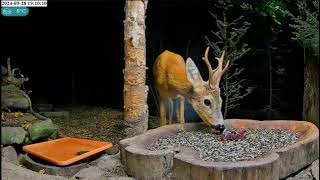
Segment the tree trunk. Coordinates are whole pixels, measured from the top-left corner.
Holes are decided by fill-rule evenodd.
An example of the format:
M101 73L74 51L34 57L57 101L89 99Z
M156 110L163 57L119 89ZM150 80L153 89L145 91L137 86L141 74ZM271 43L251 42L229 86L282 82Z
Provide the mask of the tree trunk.
M148 109L147 102L148 86L146 86L146 55L145 22L145 14L147 7L147 0L126 0L125 11L126 15L124 23L124 44L125 58L124 81L124 116L125 132L128 138L142 133L146 131L148 126Z
M305 59L304 72L304 87L303 108L303 120L308 121L313 123L319 127L319 68L318 64L314 58L314 57L309 57L307 52L304 57L308 59Z

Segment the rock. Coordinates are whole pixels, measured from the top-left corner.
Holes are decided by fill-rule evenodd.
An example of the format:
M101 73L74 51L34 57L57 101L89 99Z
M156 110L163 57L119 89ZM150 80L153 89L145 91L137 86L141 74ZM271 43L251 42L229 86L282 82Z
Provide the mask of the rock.
M47 119L47 120L35 122L28 127L28 130L30 138L33 141L37 140L41 138L47 138L51 136L57 129L56 129L57 127L52 123L51 119Z
M27 145L25 144L31 144L32 143L31 139L27 136L26 136L23 143L23 144Z
M135 178L131 177L127 177L117 176L115 177L106 177L105 180L135 180Z
M319 180L319 159L315 161L309 166L297 174L291 177L286 178L286 180L303 180L301 179L306 180Z
M315 161L314 161L311 166L311 173L313 176L315 180L319 180L319 159Z
M88 167L86 163L80 163L72 165L61 167L53 165L48 165L43 163L39 163L32 159L26 154L22 155L19 155L20 163L29 169L34 170L32 171L40 172L38 171L43 170L47 173L45 174L54 175L59 175L65 177L71 177L81 170Z
M110 148L105 151L108 155L114 155L118 153L119 151L119 145L117 144L115 145L114 146Z
M29 109L30 107L30 105L27 99L19 88L11 84L12 85L7 85L1 86L1 107L2 109L7 108L12 108L25 109Z
M19 155L18 153L18 158L19 164L23 164L24 159L25 155L25 154L20 153Z
M73 176L74 179L89 180L93 180L100 179L104 176L104 172L100 169L98 167L92 166L93 167L86 168L81 170Z
M59 129L58 125L54 124L54 128L55 128L54 132L49 136L49 139L57 139L59 134Z
M44 174L40 174L37 172L32 171L28 169L13 164L4 160L2 160L1 163L1 179L8 180L67 180L66 178L59 176L48 175Z
M125 169L125 168L122 164L120 158L120 153L119 153L115 155L104 155L102 156L94 162L92 163L97 167L101 169L103 171L109 176L127 176Z
M309 168L307 169L302 171L296 175L292 177L286 178L286 180L313 180L313 177Z
M4 147L2 150L1 156L9 162L10 162L17 165L19 164L18 156L16 151L14 147L10 146L6 146L8 147Z
M132 177L118 176L110 176L106 174L102 175L98 176L100 177L90 178L90 180L136 180L136 179ZM164 180L166 179L161 179ZM85 180L87 180L86 178Z
M1 144L7 145L16 144L21 144L23 143L25 138L27 134L27 132L21 127L1 127Z

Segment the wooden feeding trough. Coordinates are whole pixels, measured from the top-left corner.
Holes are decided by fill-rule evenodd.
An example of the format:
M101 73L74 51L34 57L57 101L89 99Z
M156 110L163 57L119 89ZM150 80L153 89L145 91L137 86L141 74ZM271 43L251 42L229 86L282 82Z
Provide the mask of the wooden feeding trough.
M225 121L227 127L232 128L240 128L244 129L261 128L284 129L296 132L300 134L299 138L297 142L279 149L275 149L259 157L252 160L233 162L219 162L205 161L201 160L198 153L194 150L190 148L183 148L178 151L172 148L162 150L150 151L147 147L156 140L162 137L167 136L175 135L180 131L180 126L174 124L161 127L147 132L141 135L126 139L120 141L121 149L121 158L123 163L126 167L128 174L139 179L154 179L163 178L170 174L170 179L182 179L186 180L197 179L228 179L232 180L237 179L242 180L261 179L272 180L284 178L298 171L304 167L310 164L319 157L319 131L317 127L311 123L303 121L293 121L283 120L263 121L230 119ZM208 128L204 123L187 123L185 126L186 131L196 131Z
M84 139L74 138L69 137L43 142L24 146L23 149L24 151L29 153L36 157L40 158L58 166L66 166L82 160L97 154L111 147L112 147L112 143L108 142L97 141Z

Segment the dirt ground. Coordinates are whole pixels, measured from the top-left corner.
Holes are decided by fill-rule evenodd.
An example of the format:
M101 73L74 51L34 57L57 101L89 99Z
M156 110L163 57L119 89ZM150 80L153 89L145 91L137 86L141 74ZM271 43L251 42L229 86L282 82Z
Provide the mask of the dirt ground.
M71 105L73 106L67 105L69 106L59 106L59 108L69 112L69 119L57 118L51 117L53 123L58 125L60 129L60 135L64 136L90 139L94 140L109 141L116 145L120 140L125 138L123 120L123 114L121 110L112 109L103 107L87 106ZM149 129L153 128L158 127L158 118L150 116L149 119Z

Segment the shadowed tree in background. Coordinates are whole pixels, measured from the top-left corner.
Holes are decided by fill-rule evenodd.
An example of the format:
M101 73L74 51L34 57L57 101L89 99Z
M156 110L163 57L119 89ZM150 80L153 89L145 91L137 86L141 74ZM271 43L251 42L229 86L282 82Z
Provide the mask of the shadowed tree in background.
M222 51L225 50L226 51L225 60L230 60L229 69L225 73L221 83L222 87L222 96L224 99L223 103L224 111L224 118L227 118L228 112L240 105L239 101L252 92L253 87L247 86L247 79L241 79L240 76L244 70L238 63L237 61L247 53L250 51L246 43L242 43L242 39L245 35L251 24L244 20L244 16L240 16L230 21L226 15L230 14L234 6L230 0L220 0L213 3L217 8L221 10L221 13L215 12L216 13L209 12L215 20L218 31L211 31L213 38L205 37L208 45L213 49L213 53L215 57L219 57Z
M282 78L285 74L285 68L276 64L275 57L277 53L281 50L278 39L282 34L284 26L284 21L286 20L287 14L285 8L285 3L281 1L271 0L265 0L255 5L255 13L263 17L265 22L269 22L271 24L267 25L270 32L266 35L267 39L266 44L266 50L268 58L268 76L269 84L267 89L268 93L268 104L263 107L262 111L267 112L267 118L271 119L275 117L279 117L279 111L281 104L280 94L283 82Z
M319 0L305 1L307 0L302 0L297 2L299 13L298 17L293 15L294 14L289 13L292 18L293 18L294 22L291 26L294 30L292 39L298 41L299 45L303 47L304 51L304 86L303 109L303 120L309 121L319 126L319 19Z
M148 107L147 103L148 87L146 84L146 49L145 26L145 16L148 0L126 0L125 9L124 32L124 44L125 58L124 81L124 118L125 132L127 137L131 137L142 133L146 131L148 127Z

